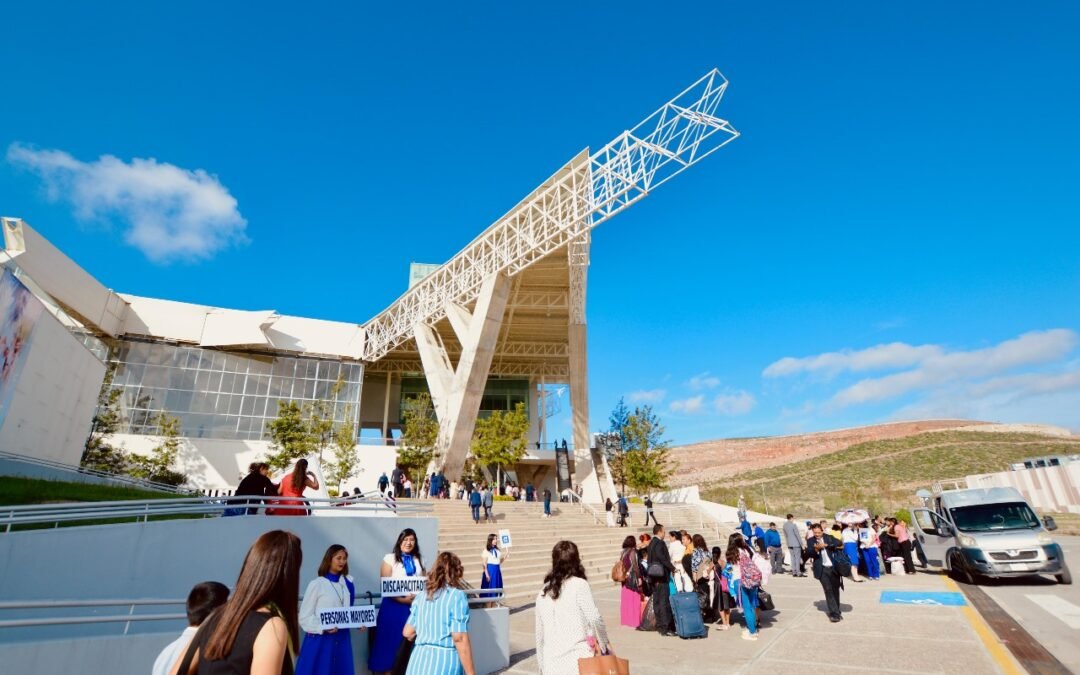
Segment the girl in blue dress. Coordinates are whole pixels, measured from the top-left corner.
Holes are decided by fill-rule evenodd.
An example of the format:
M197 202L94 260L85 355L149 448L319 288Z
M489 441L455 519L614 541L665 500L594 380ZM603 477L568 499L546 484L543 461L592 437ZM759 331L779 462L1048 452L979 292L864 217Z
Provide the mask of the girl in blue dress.
M348 553L344 546L335 544L328 548L318 570L318 577L308 584L300 610L299 623L305 634L295 671L296 675L354 675L350 631L346 629L323 629L318 616L321 610L352 607L355 597L355 589L348 567Z
M498 536L494 534L489 534L482 558L483 572L480 587L484 589L491 588L499 589L503 588L503 581L501 565L508 557L509 554L498 547ZM493 593L487 593L480 596L486 598L494 598L499 594Z
M410 595L403 597L383 598L378 613L374 640L368 662L369 669L374 673L389 673L392 669L397 652L403 638L402 632L409 615L410 609L415 596ZM420 549L415 531L407 527L399 534L392 553L385 556L380 567L380 576L397 578L422 577L426 575L422 562Z

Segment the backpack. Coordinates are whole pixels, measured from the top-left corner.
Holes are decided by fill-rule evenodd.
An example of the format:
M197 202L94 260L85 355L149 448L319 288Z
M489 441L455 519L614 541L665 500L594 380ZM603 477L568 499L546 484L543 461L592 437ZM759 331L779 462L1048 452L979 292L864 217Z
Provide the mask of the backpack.
M756 588L761 585L762 577L761 571L752 559L746 562L740 561L740 579L743 587L748 589L752 588Z
M840 576L845 577L850 576L852 571L852 566L849 559L842 549L825 550L825 553L829 555L833 567Z
M627 574L623 564L623 560L621 556L615 562L611 570L611 580L621 584L625 582L627 578Z

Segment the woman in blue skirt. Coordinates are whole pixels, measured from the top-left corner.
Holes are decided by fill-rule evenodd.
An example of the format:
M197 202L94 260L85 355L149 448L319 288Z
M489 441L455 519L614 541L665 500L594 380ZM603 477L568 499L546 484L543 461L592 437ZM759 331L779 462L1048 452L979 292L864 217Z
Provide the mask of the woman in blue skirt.
M485 589L490 588L503 589L503 579L500 565L508 558L509 554L498 547L498 538L496 534L489 534L484 552L482 556L483 572L480 588ZM493 593L481 594L485 598L494 598L499 594Z
M392 669L397 652L403 639L402 632L409 615L410 608L415 595L401 597L383 598L378 613L374 640L368 662L369 669L374 673L389 673ZM407 527L399 535L392 553L385 556L381 565L380 576L397 578L418 577L426 576L415 531Z
M319 617L321 610L351 607L355 598L355 589L348 567L348 553L344 546L334 544L328 548L318 570L318 578L308 584L300 610L299 623L305 634L296 666L295 675L354 675L350 629L323 629Z

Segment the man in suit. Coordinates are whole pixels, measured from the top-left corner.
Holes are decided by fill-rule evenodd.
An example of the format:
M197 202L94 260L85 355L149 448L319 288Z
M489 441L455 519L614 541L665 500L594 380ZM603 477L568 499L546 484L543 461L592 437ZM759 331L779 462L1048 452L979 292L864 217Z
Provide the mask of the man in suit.
M803 539L799 532L797 524L794 521L794 516L789 513L783 527L784 542L788 550L790 557L791 572L793 576L800 577L805 577L804 567L802 554L803 548Z
M664 636L676 635L673 615L670 600L669 577L675 570L668 551L668 547L665 541L665 531L662 525L657 524L653 528L653 535L648 548L648 562L650 569L655 564L659 565L663 572L663 576L655 577L650 575L649 581L653 584L653 600L656 619L657 631Z
M833 556L844 556L842 543L834 537L825 533L820 524L814 524L813 529L814 538L808 543L813 561L813 576L820 581L824 591L829 620L834 623L841 621L842 617L840 609L839 596L840 591L843 587L843 579L833 565Z

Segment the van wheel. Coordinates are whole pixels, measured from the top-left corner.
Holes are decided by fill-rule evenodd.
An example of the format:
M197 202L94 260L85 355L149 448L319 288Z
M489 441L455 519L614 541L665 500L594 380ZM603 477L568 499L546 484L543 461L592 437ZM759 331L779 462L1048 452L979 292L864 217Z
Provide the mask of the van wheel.
M957 552L950 555L950 576L955 580L970 585L977 585L976 577L968 570L961 556Z
M1068 585L1072 585L1072 579L1070 570L1067 566L1063 565L1061 573L1055 575L1055 579L1059 584Z

